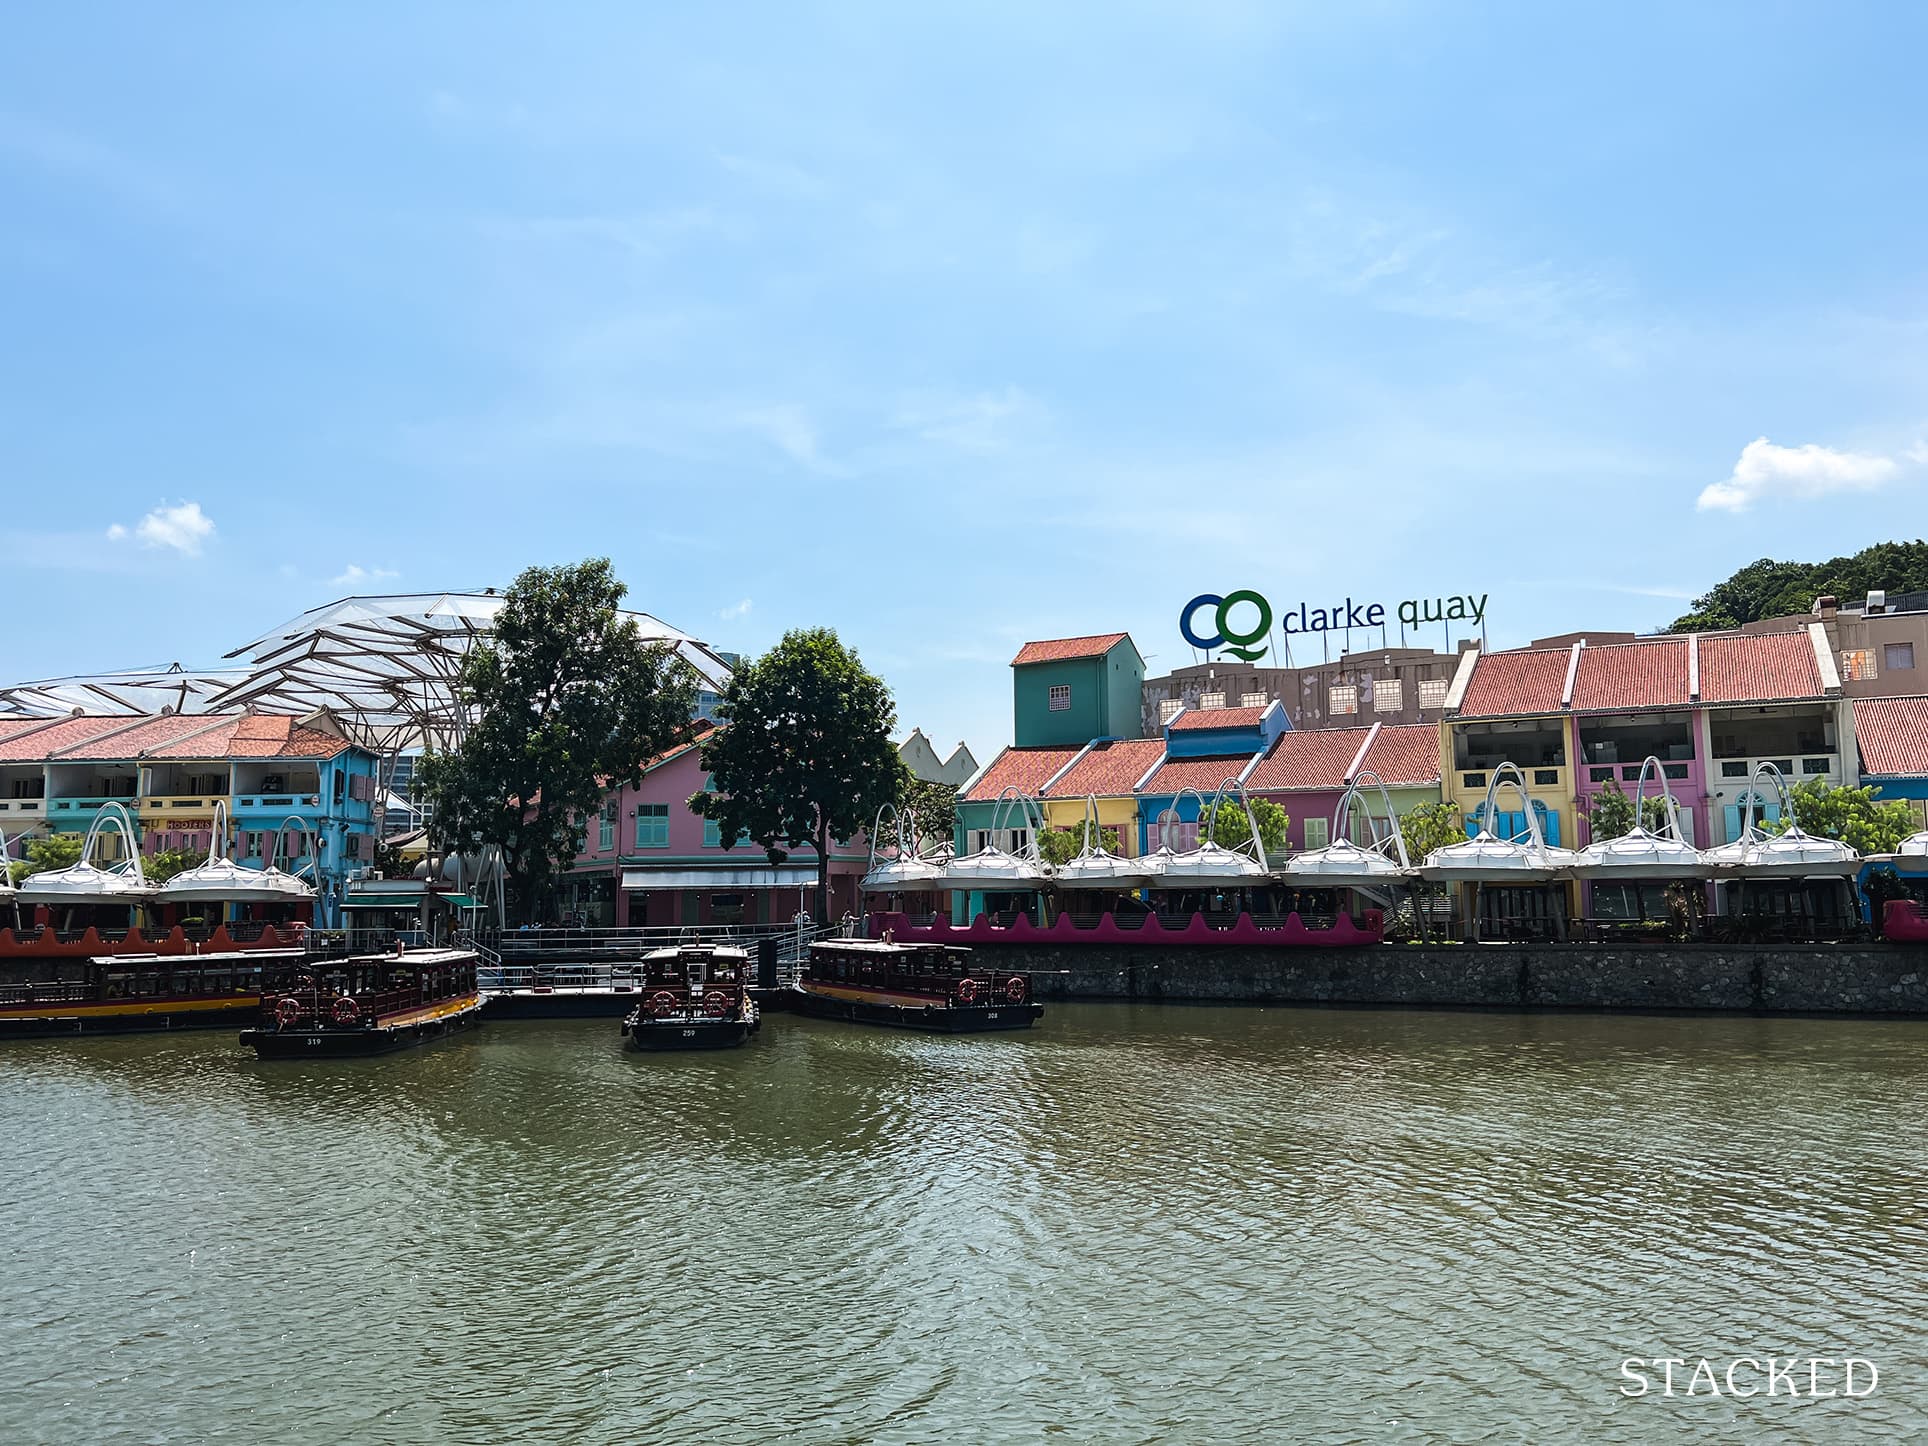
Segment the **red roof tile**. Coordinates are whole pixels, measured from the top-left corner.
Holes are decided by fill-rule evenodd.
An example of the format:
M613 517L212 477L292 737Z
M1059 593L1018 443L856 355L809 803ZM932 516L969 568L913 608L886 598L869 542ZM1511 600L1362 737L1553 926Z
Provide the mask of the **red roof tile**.
M1138 791L1146 795L1174 794L1188 786L1209 796L1226 778L1239 776L1255 757L1251 751L1237 754L1179 758L1166 761Z
M187 753L197 749L227 749L225 756L242 757L330 758L349 747L348 742L331 734L299 726L294 719L283 716L254 715L239 719L225 739L218 733L186 740L170 752ZM224 756L218 751L206 756Z
M1119 633L1027 642L1011 662L1013 666L1091 657L1102 657L1120 642L1128 639L1129 633Z
M1206 709L1186 709L1173 719L1169 727L1176 731L1195 729L1248 727L1255 726L1271 705L1269 702L1266 706Z
M1420 786L1437 785L1441 778L1441 741L1439 728L1431 723L1385 726L1365 759L1364 767L1375 771L1388 786Z
M1027 794L1034 794L1081 751L1082 744L1044 747L1007 748L987 767L961 801L984 802L995 800L1005 787L1014 787Z
M1472 677L1460 709L1461 717L1550 714L1560 712L1570 649L1520 650L1480 654L1474 665Z
M106 733L59 750L56 762L130 760L185 739L190 734L208 732L224 735L228 730L227 721L219 716L191 715L162 715L152 717L121 731ZM174 756L206 757L210 755L190 747L184 756L176 749Z
M140 721L138 715L120 716L95 715L61 720L42 730L17 733L0 742L0 761L44 761L58 750L84 743L89 740Z
M1116 740L1096 744L1049 790L1052 798L1081 797L1088 794L1110 797L1129 796L1137 783L1163 756L1163 739L1154 739Z
M1623 711L1649 708L1686 707L1691 703L1689 684L1689 641L1684 635L1622 644L1588 645L1581 650L1571 705L1575 711Z
M1347 770L1371 731L1369 727L1320 730L1288 731L1278 738L1270 752L1254 771L1246 786L1252 792L1318 788L1323 789L1344 788ZM1426 729L1434 735L1435 765L1438 752L1437 729Z
M1706 635L1699 640L1701 700L1709 704L1823 697L1823 684L1808 633Z
M1862 774L1876 776L1928 776L1928 697L1856 699L1852 704Z

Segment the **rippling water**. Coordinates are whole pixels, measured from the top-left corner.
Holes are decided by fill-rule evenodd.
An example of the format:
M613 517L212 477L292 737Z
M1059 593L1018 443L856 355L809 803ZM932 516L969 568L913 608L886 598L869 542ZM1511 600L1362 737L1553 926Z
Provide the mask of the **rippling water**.
M376 1062L257 1064L227 1034L14 1046L0 1053L0 1191L8 1247L0 1284L0 1436L9 1441L613 1441L1217 1440L1921 1439L1928 1434L1928 1026L1918 1023L1213 1009L1057 1005L1029 1037L935 1039L779 1017L745 1050L683 1057L623 1054L614 1022L496 1023L469 1037ZM1871 1357L1881 1388L1865 1401L1624 1399L1617 1367L1626 1356L1761 1354Z

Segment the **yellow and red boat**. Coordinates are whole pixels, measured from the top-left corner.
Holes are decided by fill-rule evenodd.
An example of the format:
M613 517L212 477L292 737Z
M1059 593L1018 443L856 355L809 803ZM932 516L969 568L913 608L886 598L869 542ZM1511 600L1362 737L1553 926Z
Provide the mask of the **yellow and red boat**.
M273 969L303 959L301 947L267 947L172 954L132 951L76 956L68 953L0 959L0 1040L55 1036L170 1031L233 1026L254 1016L259 1010L263 979Z
M1044 1012L1034 1000L1031 974L973 967L968 948L937 944L904 944L885 939L830 939L814 944L797 983L782 994L783 1005L795 1013L939 1033L969 1033L1029 1028Z
M359 1057L387 1053L443 1037L478 1024L483 1006L476 979L477 954L469 948L427 948L338 958L305 960L283 967L266 981L257 1023L240 1033L240 1043L253 1047L261 1059Z

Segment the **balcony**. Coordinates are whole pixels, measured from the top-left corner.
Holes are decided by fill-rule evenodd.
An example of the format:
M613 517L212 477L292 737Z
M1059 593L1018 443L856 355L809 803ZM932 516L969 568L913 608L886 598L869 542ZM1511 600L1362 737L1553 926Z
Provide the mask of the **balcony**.
M101 807L110 803L117 803L132 810L139 800L127 795L93 796L55 798L45 801L45 817L52 821L84 827ZM38 802L33 800L13 800L18 804Z
M233 806L237 813L244 810L307 810L320 808L321 800L318 794L277 793L237 795L233 800Z
M1564 791L1567 773L1564 766L1521 766L1527 780L1529 791L1546 789ZM1459 768L1454 775L1462 791L1483 791L1488 787L1492 774L1492 767Z
M23 819L41 819L45 817L46 809L46 801L43 796L42 797L0 799L0 826L9 821L17 821Z
M193 796L159 795L150 795L140 799L140 812L143 817L164 812L210 811L217 802L227 802L221 795L202 794Z

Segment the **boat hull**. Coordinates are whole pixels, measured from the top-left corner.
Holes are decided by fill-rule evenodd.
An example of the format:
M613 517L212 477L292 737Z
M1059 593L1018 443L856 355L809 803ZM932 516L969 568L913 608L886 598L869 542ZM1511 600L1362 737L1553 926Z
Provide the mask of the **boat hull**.
M217 998L146 1000L109 1000L50 1004L34 1010L16 1008L0 1011L0 1041L36 1038L176 1032L186 1030L236 1027L260 1016L260 996L225 996Z
M743 1045L755 1028L754 1023L746 1019L723 1020L663 1021L648 1021L638 1025L625 1025L625 1048L632 1051L653 1052L724 1049Z
M427 1009L395 1020L379 1022L359 1028L287 1029L258 1027L242 1031L239 1042L254 1049L260 1059L325 1059L366 1057L390 1053L427 1043L476 1026L481 1020L482 1004L478 997L456 1007Z
M1028 1029L1043 1015L1043 1005L1029 1002L1014 1004L1005 1002L976 1005L938 1004L906 1005L859 997L847 989L836 995L815 992L806 987L795 987L786 992L783 1003L792 1012L817 1017L925 1032L953 1034L1006 1031Z

